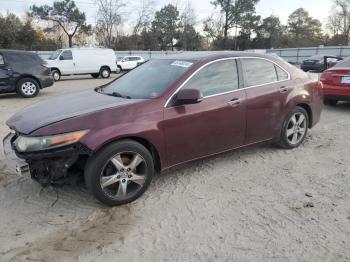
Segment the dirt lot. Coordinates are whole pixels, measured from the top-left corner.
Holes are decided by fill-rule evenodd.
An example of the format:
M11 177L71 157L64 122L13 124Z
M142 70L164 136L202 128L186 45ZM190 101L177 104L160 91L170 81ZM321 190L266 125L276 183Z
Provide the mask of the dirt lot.
M324 110L320 124L310 132L304 144L298 149L287 151L268 145L259 146L233 152L210 160L200 161L156 177L145 195L132 204L114 208L106 208L93 199L83 187L43 188L28 177L17 177L7 166L0 146L0 261L7 261L141 261L332 261L350 261L350 103L344 103L334 108L328 107ZM45 90L36 99L21 99L14 95L0 95L0 137L4 137L8 131L5 122L13 113L34 102L64 93L92 88L107 81L101 80L76 78L62 81Z

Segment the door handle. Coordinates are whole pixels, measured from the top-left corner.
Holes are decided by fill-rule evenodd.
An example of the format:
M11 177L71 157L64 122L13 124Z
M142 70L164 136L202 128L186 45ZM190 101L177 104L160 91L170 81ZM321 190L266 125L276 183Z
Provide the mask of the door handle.
M230 106L239 106L237 105L241 104L242 100L238 98L235 98L227 102Z
M280 87L280 93L286 93L287 92L289 88L285 86L281 86L283 87Z

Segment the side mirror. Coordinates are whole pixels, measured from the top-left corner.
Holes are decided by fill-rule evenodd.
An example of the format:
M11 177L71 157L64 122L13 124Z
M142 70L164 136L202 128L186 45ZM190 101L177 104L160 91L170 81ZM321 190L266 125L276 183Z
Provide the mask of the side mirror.
M203 98L203 95L201 91L197 89L181 89L177 94L175 102L176 105L193 104L195 104L201 102Z
M59 60L64 60L64 58L61 54L59 57Z

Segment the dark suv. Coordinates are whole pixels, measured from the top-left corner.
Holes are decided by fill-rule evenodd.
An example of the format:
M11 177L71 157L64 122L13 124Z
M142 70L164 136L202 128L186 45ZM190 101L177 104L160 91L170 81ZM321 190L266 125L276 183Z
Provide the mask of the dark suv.
M0 49L0 93L10 93L15 92L26 98L33 97L37 95L40 89L47 87L52 86L54 82L50 72L50 69L46 63L36 54L31 52L12 50L4 50Z

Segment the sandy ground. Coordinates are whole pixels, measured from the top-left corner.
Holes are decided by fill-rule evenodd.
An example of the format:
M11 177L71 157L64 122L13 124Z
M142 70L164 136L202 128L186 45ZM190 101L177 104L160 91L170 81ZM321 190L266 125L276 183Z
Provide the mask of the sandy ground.
M282 150L270 145L263 145L232 152L210 160L200 161L163 174L155 178L147 192L135 202L121 207L107 208L99 204L81 187L43 188L28 177L17 177L7 166L0 146L0 261L199 261L350 261L350 142L349 138L350 122L350 103L344 103L334 108L328 107L324 110L321 122L309 133L305 142L300 148L293 150ZM92 88L107 81L88 78L71 78L45 90L36 99L23 99L13 95L0 95L0 137L6 136L8 130L4 123L13 113L34 102L64 93Z

